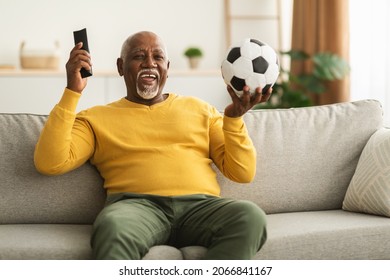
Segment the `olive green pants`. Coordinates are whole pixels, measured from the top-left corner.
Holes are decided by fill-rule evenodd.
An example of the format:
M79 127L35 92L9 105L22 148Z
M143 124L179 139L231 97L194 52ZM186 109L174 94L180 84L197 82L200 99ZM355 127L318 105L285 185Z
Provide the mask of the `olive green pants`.
M148 251L150 247L157 245L170 245L179 248L194 245L199 245L209 248L204 259L251 259L266 241L266 221L264 212L252 202L240 200L235 200L203 195L195 195L168 197L161 196L128 194L109 195L105 208L98 216L94 224L94 230L91 241L94 257L98 259L141 259Z

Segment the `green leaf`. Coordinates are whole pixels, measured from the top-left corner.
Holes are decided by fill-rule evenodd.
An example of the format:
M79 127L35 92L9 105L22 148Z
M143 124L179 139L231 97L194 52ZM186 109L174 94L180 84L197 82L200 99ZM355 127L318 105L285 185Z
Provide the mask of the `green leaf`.
M309 98L304 94L303 95L301 91L297 91L289 90L291 91L284 92L284 93L281 98L281 101L282 107L286 108L295 107L301 107L310 106L311 102Z
M292 51L280 52L281 55L286 55L290 56L291 60L304 60L309 59L313 64L313 71L300 75L294 75L287 69L281 69L281 75L273 87L273 96L268 102L259 104L254 107L254 109L261 109L283 108L300 107L313 106L308 94L321 94L325 92L326 88L324 82L328 80L343 79L350 71L349 65L345 60L335 54L327 53L318 53L312 56L310 56L303 51L291 50Z
M349 73L350 69L349 64L342 58L334 54L328 53L318 53L313 56L313 60L314 66L313 75L320 79L327 80L339 80L345 77Z
M306 53L304 51L296 50L291 50L289 51L279 52L283 55L288 55L293 60L305 60L309 58L310 56Z
M311 75L301 75L297 77L298 82L304 89L305 87L307 92L319 94L325 91L325 88L321 80L315 76Z

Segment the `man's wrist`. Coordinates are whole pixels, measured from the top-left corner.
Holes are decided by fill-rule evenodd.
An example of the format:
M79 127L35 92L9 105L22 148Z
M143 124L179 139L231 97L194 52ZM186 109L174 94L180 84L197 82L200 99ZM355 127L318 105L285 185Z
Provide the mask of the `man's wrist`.
M242 127L244 123L243 118L242 116L236 117L229 117L231 116L224 115L223 122L223 128L224 130L234 132L241 131Z
M81 94L68 88L65 88L62 96L58 104L61 108L71 111L75 111L77 107Z

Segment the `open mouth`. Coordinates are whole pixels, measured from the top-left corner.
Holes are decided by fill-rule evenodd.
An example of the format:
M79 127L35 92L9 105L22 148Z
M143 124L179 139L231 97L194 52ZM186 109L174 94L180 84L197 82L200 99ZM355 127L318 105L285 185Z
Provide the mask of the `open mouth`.
M159 75L155 71L145 70L141 70L138 74L138 79L141 83L146 85L150 85L154 84L154 82L158 80Z

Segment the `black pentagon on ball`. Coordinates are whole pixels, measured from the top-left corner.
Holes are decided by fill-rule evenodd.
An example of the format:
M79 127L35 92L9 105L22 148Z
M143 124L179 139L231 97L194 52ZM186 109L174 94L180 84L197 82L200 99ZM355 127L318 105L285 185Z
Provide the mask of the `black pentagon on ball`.
M228 60L231 64L232 63L238 59L241 55L240 49L239 47L236 47L232 48L229 52L227 58L227 62Z
M263 87L262 92L263 95L266 94L269 89L272 85L271 84L267 84L267 85Z
M263 74L267 71L269 64L261 55L260 57L258 57L253 60L252 59L253 71L256 73Z
M236 78L238 77L234 76L233 77L230 82L232 87L237 91L242 91L244 86L246 85L244 84L246 84L244 79Z
M262 42L256 39L250 39L250 42L255 43L261 46L262 46L266 45Z

